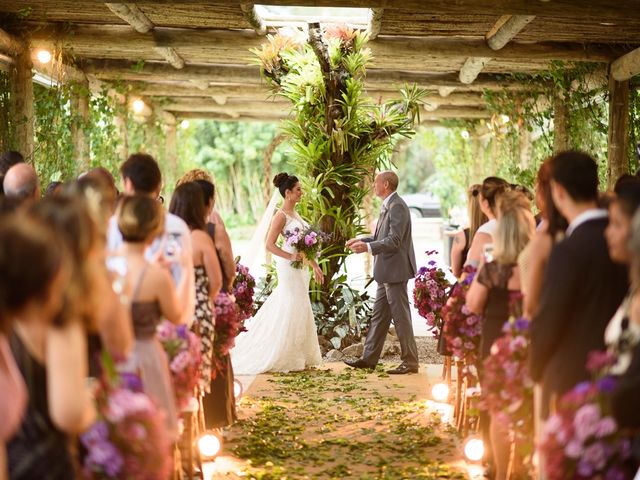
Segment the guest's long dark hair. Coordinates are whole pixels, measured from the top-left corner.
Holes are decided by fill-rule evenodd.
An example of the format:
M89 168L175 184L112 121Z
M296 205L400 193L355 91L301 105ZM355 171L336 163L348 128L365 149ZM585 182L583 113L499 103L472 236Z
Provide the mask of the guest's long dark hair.
M181 218L188 226L192 230L198 229L205 230L206 226L206 211L203 192L201 187L194 182L189 182L181 185L176 188L171 199L169 208L169 212Z
M551 188L551 176L552 170L550 157L541 165L538 171L536 182L536 187L542 198L543 204L541 210L542 216L547 220L547 231L554 240L558 233L566 231L568 223L556 207L552 197Z

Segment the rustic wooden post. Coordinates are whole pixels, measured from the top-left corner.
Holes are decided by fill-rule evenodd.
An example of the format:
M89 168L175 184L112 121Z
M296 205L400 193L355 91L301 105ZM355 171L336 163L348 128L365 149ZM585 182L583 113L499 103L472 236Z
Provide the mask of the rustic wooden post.
M71 102L71 109L74 120L72 126L72 130L73 156L77 166L77 170L81 173L88 171L89 167L89 141L86 130L89 120L89 85L86 80L80 82L75 86Z
M608 139L607 181L608 189L612 190L617 179L622 175L628 172L629 111L629 79L617 82L611 74L609 77L609 116Z
M11 117L14 122L14 148L21 153L22 153L27 161L33 161L34 147L34 111L33 100L32 63L28 49L23 49L15 55L15 64L12 73L11 83L12 87L11 97L12 101Z
M169 171L169 177L176 181L178 172L177 169L177 130L175 122L173 123L166 123L166 138L165 142L166 154L166 158L168 163Z
M554 152L557 153L568 149L569 144L568 137L568 129L569 113L567 104L565 102L564 95L558 94L554 100Z

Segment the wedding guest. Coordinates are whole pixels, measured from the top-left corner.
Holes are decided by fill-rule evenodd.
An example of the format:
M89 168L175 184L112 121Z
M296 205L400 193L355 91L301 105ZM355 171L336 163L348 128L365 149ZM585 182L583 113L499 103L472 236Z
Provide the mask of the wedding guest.
M200 387L203 393L212 393L211 382L213 365L215 328L215 316L212 307L217 296L222 286L222 275L220 266L213 242L206 230L206 213L204 199L201 187L194 182L180 184L176 189L172 197L169 209L172 213L183 219L190 228L193 247L193 260L195 272L196 306L193 327L201 338L202 354L202 366Z
M3 183L5 175L10 168L15 165L19 163L24 163L24 159L23 155L16 151L5 151L0 157L0 197L4 195Z
M124 197L118 209L118 225L124 242L119 251L126 261L126 281L132 286L131 303L131 316L135 337L133 353L133 368L140 373L145 392L158 403L165 414L165 423L170 436L176 439L178 432L176 403L167 357L156 335L156 329L163 317L175 324L183 323L183 306L176 292L182 288L175 288L169 272L159 264L150 262L146 259L145 252L157 235L163 231L165 215L161 204L148 196L140 195ZM180 282L187 282L189 278L183 275Z
M206 207L208 212L207 221L207 230L214 238L214 243L219 256L223 275L230 285L235 277L235 259L230 238L227 232L222 218L215 208L215 187L212 176L202 169L193 169L183 175L178 181L176 186L193 181L199 182L201 186L206 189L205 198Z
M451 266L454 275L459 278L462 273L463 267L466 262L470 246L476 233L480 226L488 220L486 216L482 211L480 204L480 194L481 184L475 184L470 186L467 193L468 197L468 208L469 226L455 234L451 251Z
M484 264L480 269L466 296L466 305L470 311L483 316L481 343L481 359L489 357L492 344L502 335L502 327L510 316L519 316L521 312L521 282L519 268L517 262L518 257L535 232L535 223L528 200L522 193L511 191L503 193L498 201L497 209L498 217L497 227L493 236L494 245L493 260ZM510 455L510 434L508 426L496 418L491 418L489 431L495 468L495 478L501 480L507 478ZM482 385L482 369L480 368L480 380Z
M532 318L537 310L543 283L543 277L553 245L563 238L567 223L555 206L551 193L551 159L547 159L541 166L537 175L535 191L535 201L541 217L541 221L538 225L536 232L530 242L521 254L518 261L521 271L524 312L526 318Z
M507 191L510 187L509 183L505 180L497 177L488 177L483 180L480 190L479 196L481 209L488 221L480 226L476 232L468 252L466 264L477 267L484 261L483 255L485 246L493 243L493 238L497 225L496 215L497 201L500 195Z
M605 348L603 339L605 327L620 304L628 287L627 275L624 266L614 264L609 257L604 232L608 222L607 211L597 209L598 191L598 175L596 161L584 152L568 151L555 155L551 160L551 190L554 203L560 212L569 222L565 238L553 247L545 273L539 307L531 323L531 346L529 366L532 379L542 384L541 415L546 418L555 400L578 383L590 377L585 367L588 352Z
M40 189L38 177L35 170L31 165L24 163L18 163L10 168L7 172L4 178L3 183L4 195L11 197L16 197L20 199L25 199L36 200L40 198Z
M204 395L203 401L205 417L206 428L222 428L235 423L237 418L236 411L234 388L234 376L232 364L228 355L225 360L225 370L217 374L211 383L211 391ZM210 222L207 225L207 231L212 239L222 268L222 292L232 293L235 274L235 262L232 252L226 249L217 249L216 242L216 233L219 226ZM206 180L196 180L195 183L202 189L207 219L215 204L215 189L214 184ZM234 272L228 272L232 265Z
M178 217L166 211L164 222L164 229L149 247L145 253L147 260L155 262L167 262L171 264L171 271L175 285L181 285L185 290L178 290L178 296L183 306L183 323L189 324L193 317L195 301L194 279L191 238L187 225ZM124 187L123 195L127 196L134 195L144 195L159 202L162 181L161 174L158 164L152 156L142 153L137 153L130 156L122 165L120 170ZM117 222L117 217L113 216L110 220L107 241L107 250L115 253L123 242ZM189 277L185 283L181 281L183 274Z
M13 325L10 341L11 351L27 387L28 401L26 412L16 433L7 443L9 475L12 480L48 479L71 480L75 478L68 446L70 437L85 430L96 417L90 393L85 383L87 372L86 342L84 328L80 322L62 315L70 276L70 260L64 244L52 230L26 216L3 221L0 227L0 289L0 317L4 323Z
M640 181L635 176L625 181L616 185L616 194L609 206L609 223L605 232L610 258L615 262L629 267L632 260L632 252L630 246L632 227L632 219L640 204ZM630 363L633 350L640 339L640 325L630 321L632 299L633 295L630 290L605 330L605 341L610 351L616 354L617 360L615 365L611 367L610 373L618 375L626 371Z
M63 183L58 181L54 181L49 183L45 192L45 197L51 197L56 195L61 192L63 185Z

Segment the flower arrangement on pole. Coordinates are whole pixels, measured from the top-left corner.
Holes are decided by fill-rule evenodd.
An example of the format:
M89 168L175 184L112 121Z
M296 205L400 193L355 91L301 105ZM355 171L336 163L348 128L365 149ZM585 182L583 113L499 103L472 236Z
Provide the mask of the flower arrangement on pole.
M94 480L113 480L125 478L142 478L150 480L165 480L169 476L171 468L170 441L164 425L164 415L143 391L140 378L132 374L118 374L108 354L103 354L104 374L95 396L99 418L80 438L82 446L86 449L83 465L85 477Z
M558 403L557 412L548 419L544 425L540 450L543 455L546 475L550 480L603 478L624 480L633 478L635 473L631 460L631 437L619 429L611 413L608 398L615 387L616 378L606 374L606 369L615 363L615 356L605 352L591 352L588 359L587 366L593 377L591 381L581 382L563 396Z
M215 315L215 336L213 346L213 359L212 378L225 371L229 360L228 356L230 351L235 344L235 339L238 334L246 330L243 325L244 321L241 317L237 304L233 295L221 291L216 298L214 303Z
M200 379L200 370L202 362L200 338L194 333L190 331L186 325L175 325L165 320L158 327L157 332L158 338L168 358L176 399L176 404L179 409L186 407L194 394L194 390Z
M254 291L256 284L254 277L249 272L249 268L239 263L239 256L236 260L236 276L234 280L232 292L238 308L238 315L241 321L245 321L253 316L255 312L254 295Z
M440 334L443 321L442 312L448 298L448 293L451 287L450 283L446 278L446 274L437 264L434 260L429 260L427 265L420 268L415 277L415 283L413 292L414 304L417 309L419 314L425 319L428 326L436 337ZM437 251L426 251L427 257L438 253Z

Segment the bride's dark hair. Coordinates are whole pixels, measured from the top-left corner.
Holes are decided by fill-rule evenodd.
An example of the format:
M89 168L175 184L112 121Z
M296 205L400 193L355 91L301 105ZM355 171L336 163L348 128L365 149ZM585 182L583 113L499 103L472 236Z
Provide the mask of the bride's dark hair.
M273 180L273 184L277 187L283 198L285 197L286 190L292 190L299 181L297 177L292 175L289 175L284 172L276 174Z

